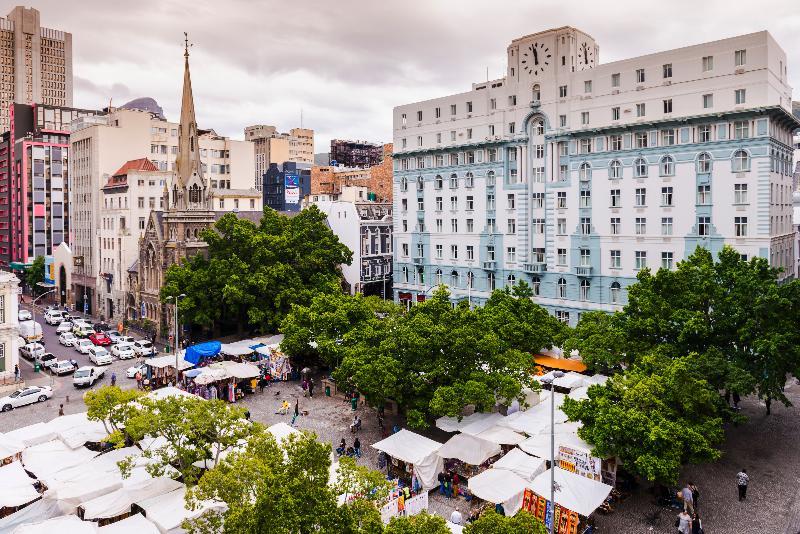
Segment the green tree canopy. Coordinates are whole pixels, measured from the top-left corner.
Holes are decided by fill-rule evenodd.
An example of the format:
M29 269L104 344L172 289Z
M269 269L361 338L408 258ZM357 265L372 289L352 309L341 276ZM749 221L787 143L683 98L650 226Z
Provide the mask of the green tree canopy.
M536 519L533 515L522 510L512 517L501 515L490 509L483 513L480 518L466 526L464 530L464 534L547 534L547 531L542 523Z
M29 286L33 294L37 296L47 290L38 284L44 282L45 274L45 260L44 256L37 256L29 267L24 271L24 278L25 284Z
M445 520L441 517L423 512L417 515L404 517L394 517L385 528L385 534L450 534L451 532Z

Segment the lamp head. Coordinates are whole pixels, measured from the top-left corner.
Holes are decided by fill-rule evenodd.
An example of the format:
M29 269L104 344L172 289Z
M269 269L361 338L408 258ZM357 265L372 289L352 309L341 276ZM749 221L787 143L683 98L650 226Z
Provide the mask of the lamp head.
M565 373L564 372L559 370L556 370L552 372L552 376L555 378L559 378L563 377Z
M553 381L553 378L550 376L545 376L540 379L540 383L541 382L546 385L551 385Z

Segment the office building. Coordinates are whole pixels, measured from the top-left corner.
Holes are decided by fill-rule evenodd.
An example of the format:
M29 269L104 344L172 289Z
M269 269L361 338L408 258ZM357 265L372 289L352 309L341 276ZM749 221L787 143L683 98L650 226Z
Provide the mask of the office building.
M314 150L314 130L304 128L293 128L287 133L280 133L275 126L265 125L253 125L245 128L245 140L253 142L255 146L255 187L260 191L262 187L263 178L272 163L281 165L285 162L290 162L313 165L315 159Z
M374 200L387 201L392 201L392 181L393 171L392 144L384 144L383 149L383 157L379 163L371 167L346 167L342 165L314 165L311 170L311 194L335 195L341 192L344 187L350 186L366 188Z
M19 279L11 272L0 272L0 382L7 383L14 379L15 366L19 364L19 357L20 339L18 319L19 287Z
M71 107L73 103L72 46L72 34L63 31L42 27L40 23L40 13L37 9L18 6L11 10L6 18L0 18L0 65L2 69L0 80L0 132L9 131L11 124L10 108L12 103L18 103L30 105L39 103L52 106Z
M286 162L281 165L271 163L263 178L263 206L283 212L300 211L302 201L311 193L311 166L307 164L301 164L293 162Z
M507 70L503 78L476 83L466 92L394 108L395 298L408 303L424 300L437 284L448 284L454 299L483 304L492 290L526 281L533 289L536 300L563 321L575 324L583 310L619 310L627 300L626 290L641 269L673 268L700 246L715 253L728 244L747 258L764 257L788 279L795 271L792 217L792 133L800 124L793 114L785 53L767 31L606 63L599 62L599 45L586 33L568 26L517 38L507 46Z
M341 140L335 139L331 141L331 147L329 159L331 165L340 165L346 167L371 167L380 163L384 154L384 147L380 144L363 141Z

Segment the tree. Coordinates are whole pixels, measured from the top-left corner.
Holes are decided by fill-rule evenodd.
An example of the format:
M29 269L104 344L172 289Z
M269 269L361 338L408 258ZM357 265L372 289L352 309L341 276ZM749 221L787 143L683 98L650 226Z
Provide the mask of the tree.
M161 297L166 302L168 297L182 293L187 296L180 301L180 310L187 322L218 330L225 325L243 330L247 325L263 332L274 332L294 303L308 304L318 292L331 293L340 291L340 265L352 262L352 254L325 224L325 215L313 206L292 217L286 217L269 208L265 209L259 225L227 213L211 228L201 234L208 247L208 256L198 255L168 269Z
M721 413L723 408L719 394L697 374L693 362L697 355L689 355L682 358L672 358L661 355L640 356L638 363L624 373L612 377L605 386L591 386L588 391L588 399L581 401L566 398L562 408L570 420L583 422L578 434L593 446L593 455L602 458L616 456L631 471L648 480L666 483L676 483L682 464L715 461L721 454L717 447L724 438Z
M44 256L37 256L29 267L25 270L24 277L25 284L29 286L33 295L37 296L43 293L46 289L39 285L39 284L44 282L45 276L45 260Z
M547 534L547 530L542 523L531 514L525 511L521 511L511 518L497 513L490 509L485 512L475 521L467 525L463 532L466 534Z
M136 402L144 393L137 390L123 390L116 386L107 386L87 391L84 397L84 402L87 407L87 419L102 422L109 435L107 440L120 446L130 443L131 438L125 431L126 422L133 416L138 408Z
M626 350L628 342L624 331L621 325L622 313L611 314L604 312L584 312L575 328L570 329L564 340L562 347L565 353L570 354L573 350L577 350L581 356L584 363L593 371L607 374L618 371L623 364L630 364L633 354Z
M396 517L391 519L385 530L385 534L451 534L446 522L442 517L424 512L413 516Z

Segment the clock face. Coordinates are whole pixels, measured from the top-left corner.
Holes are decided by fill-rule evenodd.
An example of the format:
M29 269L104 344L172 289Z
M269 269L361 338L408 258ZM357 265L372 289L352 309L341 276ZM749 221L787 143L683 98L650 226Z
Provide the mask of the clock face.
M588 44L587 42L583 42L579 47L577 53L577 65L582 69L590 67L594 65L594 52L593 47Z
M544 43L538 42L530 45L524 49L521 60L522 68L529 74L536 76L544 72L551 62L552 55L548 47Z

